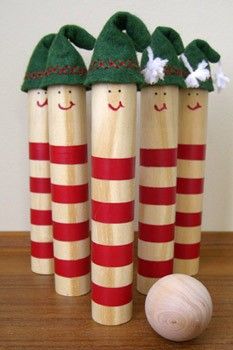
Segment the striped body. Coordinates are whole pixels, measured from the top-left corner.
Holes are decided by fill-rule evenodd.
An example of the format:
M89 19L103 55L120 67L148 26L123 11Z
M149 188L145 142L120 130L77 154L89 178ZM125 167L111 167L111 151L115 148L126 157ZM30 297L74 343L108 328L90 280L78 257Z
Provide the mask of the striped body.
M140 153L139 203L139 227L137 288L139 292L146 294L155 281L159 278L172 273L173 267L174 239L175 206L176 188L176 167L177 145L178 100L179 96L177 87L168 86L160 87L156 86L143 88L141 92L141 130Z
M47 95L45 91L39 89L37 90L31 90L28 92L29 106L29 148L30 170L30 180L31 234L31 265L32 271L41 274L53 274L53 258L52 227L51 206L50 183L49 154L48 131L48 120Z
M55 281L55 286L56 292L63 295L72 296L86 294L90 288L90 251L89 228L88 203L87 149L85 98L85 88L77 86L54 86L48 88L49 112L49 128L51 184L53 231L54 253Z
M177 184L177 199L176 216L175 239L175 249L174 272L194 275L198 273L199 265L201 230L202 203L203 199L204 172L206 141L207 119L207 108L208 92L203 90L196 89L180 90L180 103L178 147ZM201 106L197 108L194 106Z
M136 86L132 85L108 84L93 85L92 94L92 316L95 321L102 324L113 325L124 323L130 320L132 316L132 292L133 270L133 244L134 230L133 226L134 210L134 186L135 164L135 131L136 109ZM124 107L119 107L121 103Z

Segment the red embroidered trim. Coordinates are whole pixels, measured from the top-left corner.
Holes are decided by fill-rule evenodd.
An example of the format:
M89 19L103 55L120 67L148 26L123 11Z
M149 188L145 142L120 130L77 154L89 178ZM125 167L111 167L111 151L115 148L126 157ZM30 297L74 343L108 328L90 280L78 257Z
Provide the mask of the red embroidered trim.
M134 69L139 71L139 67L137 63L131 60L127 60L125 61L117 60L113 61L111 60L107 61L103 61L97 60L92 62L89 69L90 71L102 68L103 69L115 68L118 69L123 67L126 68ZM185 71L181 70L183 69L179 69L172 67L168 66L166 67L165 68L165 75L174 75L183 77L185 75Z
M114 68L118 69L123 67L132 69L139 70L139 68L138 63L131 60L122 61L120 60L111 61L113 60L105 61L101 61L97 60L99 61L93 61L91 64L89 69L90 71L102 68L105 69Z
M185 72L184 70L169 66L166 66L164 69L165 76L166 75L173 75L183 77L185 76Z
M45 70L46 71L41 71L27 72L25 76L26 81L27 80L31 79L32 80L43 78L44 76L48 76L52 74L56 74L61 75L65 74L66 75L78 75L82 76L86 74L87 73L87 69L85 67L73 66L65 65L67 66L62 67L60 66L50 67Z

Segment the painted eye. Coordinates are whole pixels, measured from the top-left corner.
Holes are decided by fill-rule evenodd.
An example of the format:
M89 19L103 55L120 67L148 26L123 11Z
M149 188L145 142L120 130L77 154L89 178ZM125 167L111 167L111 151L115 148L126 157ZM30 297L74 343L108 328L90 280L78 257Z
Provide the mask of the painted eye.
M164 92L164 96L165 95L168 93Z
M199 94L200 93L196 93L197 97Z
M108 90L109 93L111 93L111 90Z
M70 93L73 91L69 90L69 94Z
M121 91L119 88L118 92L120 93Z
M155 95L158 95L157 91L156 93L155 91Z
M58 91L58 94L62 93L60 92L62 91Z
M192 95L190 94L192 93L188 93L188 96Z
M37 93L38 94L40 94L39 90Z

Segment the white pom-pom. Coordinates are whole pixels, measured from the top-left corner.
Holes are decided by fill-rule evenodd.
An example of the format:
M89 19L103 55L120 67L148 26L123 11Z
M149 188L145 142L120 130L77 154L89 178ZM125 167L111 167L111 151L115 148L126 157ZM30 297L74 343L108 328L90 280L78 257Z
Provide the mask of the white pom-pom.
M226 76L224 75L221 62L220 60L218 63L217 71L216 72L215 81L217 88L218 92L219 92L226 87L227 83L229 83L230 79Z
M208 68L208 63L204 60L198 64L198 66L196 70L193 70L193 69L189 63L187 57L183 54L180 56L185 66L188 70L191 73L186 77L185 82L188 88L197 88L201 85L200 84L199 82L203 82L210 78L210 72Z
M146 82L147 83L152 85L153 84L157 83L159 80L159 79L163 80L164 78L165 73L164 72L164 68L166 65L168 61L167 59L162 59L158 57L157 56L154 60L153 52L150 46L147 48L148 56L148 61L144 70L142 70L142 73Z

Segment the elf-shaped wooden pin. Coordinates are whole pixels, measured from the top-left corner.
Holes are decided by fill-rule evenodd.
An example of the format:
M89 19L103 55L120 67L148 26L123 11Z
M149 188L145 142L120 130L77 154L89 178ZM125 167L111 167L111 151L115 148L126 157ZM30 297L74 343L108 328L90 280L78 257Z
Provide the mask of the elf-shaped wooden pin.
M180 90L180 104L179 121L178 144L177 186L176 228L175 229L175 249L174 272L194 275L198 273L201 235L201 224L203 193L206 142L207 124L207 114L208 92L213 91L213 85L210 70L209 62L215 63L220 60L220 55L210 47L208 43L198 39L191 42L180 57L186 74L185 80L187 87ZM223 88L228 80L224 75L220 66L216 81L218 89Z
M41 274L52 274L54 270L53 255L51 206L50 183L50 174L48 132L48 111L47 94L46 90L40 89L41 81L44 73L49 49L56 34L50 34L41 39L34 51L30 60L22 87L23 91L28 93L29 111L29 147L30 169L30 192L31 199L30 203L31 211L31 267L32 271Z
M182 41L178 33L170 27L157 27L152 35L151 44L143 53L141 66L145 81L141 91L141 127L140 160L139 199L139 228L137 290L145 295L158 278L172 273L173 269L174 243L175 213L176 181L177 130L178 118L179 87L186 87L182 75L182 67L177 56L185 50Z
M87 153L86 106L85 88L83 84L86 76L86 68L82 58L70 42L79 47L89 50L93 48L95 40L91 35L82 28L72 25L68 25L61 28L54 40L49 52L45 76L42 82L42 86L48 88L49 118L49 133L51 172L52 211L54 247L55 285L57 293L69 296L86 294L90 288L90 251L88 201Z
M136 120L136 100L137 86L143 82L138 63L135 50L142 51L150 43L150 36L145 26L140 19L126 12L120 12L113 15L105 25L96 42L92 59L87 77L86 84L92 86L92 315L93 319L99 323L107 325L116 325L129 321L132 316L133 249L134 231L133 223L134 213L135 134Z

